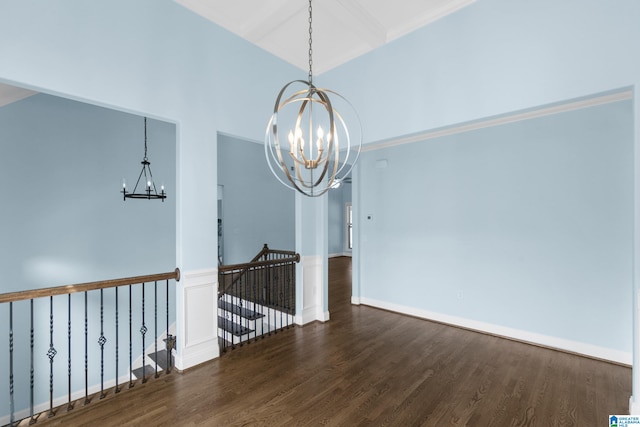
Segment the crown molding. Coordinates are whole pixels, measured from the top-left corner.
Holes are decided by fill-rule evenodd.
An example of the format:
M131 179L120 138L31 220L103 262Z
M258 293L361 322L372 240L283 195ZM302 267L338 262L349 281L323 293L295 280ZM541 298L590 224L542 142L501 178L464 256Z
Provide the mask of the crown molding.
M628 89L623 91L614 93L547 106L530 110L514 112L514 113L498 117L494 117L486 119L418 133L401 137L365 144L360 151L366 152L443 137L506 124L582 109L626 100L633 99L633 95L632 90Z

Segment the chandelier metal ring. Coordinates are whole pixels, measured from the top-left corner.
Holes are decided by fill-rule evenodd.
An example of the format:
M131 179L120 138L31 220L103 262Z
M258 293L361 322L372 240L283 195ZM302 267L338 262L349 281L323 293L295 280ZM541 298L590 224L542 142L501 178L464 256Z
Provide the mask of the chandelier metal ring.
M290 188L312 197L320 196L336 186L336 182L348 175L358 159L362 141L362 131L358 115L352 105L342 96L335 91L319 88L304 80L295 80L286 84L278 94L272 115L268 123L265 138L265 154L270 170L281 183ZM351 136L342 114L334 107L329 95L351 110L350 120L357 123L357 143L352 145ZM285 128L290 130L288 155L283 154L285 148L281 142L279 128L282 121L286 121ZM322 128L313 147L313 121L328 123L326 138ZM301 129L307 119L310 125L306 130L308 134L308 145L305 141ZM295 85L304 85L304 89L294 90ZM321 106L314 110L313 105ZM285 115L289 120L283 120Z

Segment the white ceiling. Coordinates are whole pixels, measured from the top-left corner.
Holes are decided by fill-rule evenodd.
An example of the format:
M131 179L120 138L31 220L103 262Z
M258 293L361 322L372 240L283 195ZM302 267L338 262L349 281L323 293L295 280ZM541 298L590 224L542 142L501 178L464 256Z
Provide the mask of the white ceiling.
M470 4L476 0L323 0L313 3L313 75L320 74L415 30ZM180 4L301 69L308 72L308 2L303 0L175 0Z

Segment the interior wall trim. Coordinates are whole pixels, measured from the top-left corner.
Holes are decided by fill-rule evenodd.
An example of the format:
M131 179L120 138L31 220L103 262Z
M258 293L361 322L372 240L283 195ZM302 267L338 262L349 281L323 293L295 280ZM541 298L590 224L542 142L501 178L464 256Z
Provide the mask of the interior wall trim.
M631 353L595 345L537 333L469 319L429 311L363 297L357 302L364 305L440 323L473 331L551 349L565 352L630 367L632 363L632 357Z
M436 129L391 139L365 144L362 147L361 152L371 151L434 139L491 127L572 111L606 104L633 99L633 89L627 89L622 91L555 104L527 110L522 110L501 116L484 119Z

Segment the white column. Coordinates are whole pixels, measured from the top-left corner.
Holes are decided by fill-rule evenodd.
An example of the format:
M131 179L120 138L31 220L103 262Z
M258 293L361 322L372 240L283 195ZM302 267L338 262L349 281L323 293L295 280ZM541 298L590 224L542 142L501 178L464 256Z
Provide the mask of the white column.
M353 239L352 258L352 290L351 303L355 305L361 305L361 293L360 272L361 246L360 221L359 221L361 209L360 196L360 173L358 164L356 164L352 172L352 176L353 180L352 185L352 217L353 221L352 226Z
M328 220L328 194L318 197L308 197L296 192L295 213L296 250L301 256L301 260L296 269L296 312L295 323L301 325L316 321L328 321L330 317L328 307L328 236L327 232Z
M639 253L640 247L640 88L638 84L634 87L634 215L633 250L633 277L632 294L633 324L632 331L633 335L632 339L633 343L632 374L632 394L629 405L629 413L633 415L640 415L640 305L639 301L640 261Z
M176 369L184 370L212 359L219 357L217 322L217 292L218 288L217 269L207 269L198 271L182 272L181 280L177 284L176 317L176 332L177 336L176 351Z

